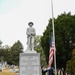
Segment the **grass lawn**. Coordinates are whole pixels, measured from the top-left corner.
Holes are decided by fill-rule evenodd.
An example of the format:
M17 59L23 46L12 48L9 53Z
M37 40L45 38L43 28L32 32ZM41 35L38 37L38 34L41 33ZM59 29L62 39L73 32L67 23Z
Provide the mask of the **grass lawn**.
M0 75L16 75L16 73L10 72L0 72Z
M0 75L16 75L16 73L12 72L0 72ZM41 72L40 75L42 75ZM47 74L46 73L46 75L47 75Z
M13 72L9 72L9 68L7 68L1 72L0 70L0 75L15 75L17 74ZM42 75L41 72L40 75ZM47 75L47 74L46 73L46 75Z
M4 69L6 70L0 71L0 75L15 75L17 74L13 72L9 72L9 68Z

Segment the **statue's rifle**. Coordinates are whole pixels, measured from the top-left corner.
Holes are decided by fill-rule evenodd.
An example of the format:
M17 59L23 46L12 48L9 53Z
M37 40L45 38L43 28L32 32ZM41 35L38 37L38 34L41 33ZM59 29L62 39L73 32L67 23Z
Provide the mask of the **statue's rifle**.
M32 36L30 36L30 48L32 51Z

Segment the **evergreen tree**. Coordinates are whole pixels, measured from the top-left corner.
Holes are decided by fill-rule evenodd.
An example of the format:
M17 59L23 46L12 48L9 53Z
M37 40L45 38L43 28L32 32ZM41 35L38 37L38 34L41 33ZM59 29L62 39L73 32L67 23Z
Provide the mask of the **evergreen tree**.
M75 75L75 49L73 49L72 54L71 60L70 60L67 62L66 71L68 74Z
M57 58L57 67L64 67L65 69L66 65L66 63L70 58L71 60L72 51L74 47L72 44L75 42L75 15L71 15L71 13L65 14L67 13L64 13L60 15L55 19L54 18L55 22L54 20L55 28L55 38L56 48L57 52L56 50ZM41 44L45 54L46 59L47 63L49 59L48 60L49 56L49 50L50 46L49 45L51 35L50 37L50 35L52 32L52 19L50 19L49 22L48 26L46 28L45 32L44 32L42 37L41 40Z
M36 36L35 37L34 43L35 45L34 50L36 50L39 54L40 52L40 56L41 66L43 65L47 66L45 55L43 49L41 45L41 37L42 36L38 35Z
M19 54L23 52L23 45L22 44L18 39L17 43L16 41L14 45L13 43L13 47L12 45L11 50L12 60L12 64L19 65Z

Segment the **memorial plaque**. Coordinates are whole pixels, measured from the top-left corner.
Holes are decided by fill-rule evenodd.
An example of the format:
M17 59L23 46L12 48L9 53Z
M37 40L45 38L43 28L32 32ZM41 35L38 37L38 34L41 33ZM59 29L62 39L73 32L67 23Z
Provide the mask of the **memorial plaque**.
M40 75L40 54L38 53L21 53L20 56L20 62L19 67L20 71L19 69L19 75Z

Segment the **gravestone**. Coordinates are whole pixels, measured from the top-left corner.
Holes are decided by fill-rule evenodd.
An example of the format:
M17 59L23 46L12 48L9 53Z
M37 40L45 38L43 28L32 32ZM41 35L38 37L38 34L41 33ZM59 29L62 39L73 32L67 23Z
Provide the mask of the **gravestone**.
M0 71L5 69L6 68L5 63L6 62L2 61L0 63Z
M3 63L2 68L4 71L5 67L5 64Z
M7 61L5 61L5 68L7 65Z
M0 61L0 71L2 71L2 65Z
M11 72L15 72L14 67L14 65L11 65L9 71Z

